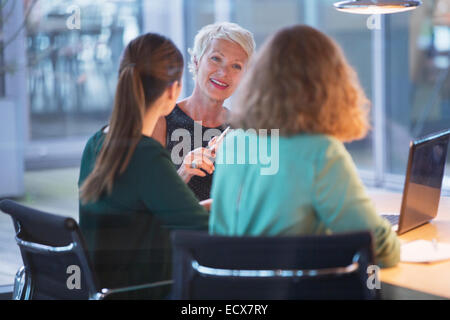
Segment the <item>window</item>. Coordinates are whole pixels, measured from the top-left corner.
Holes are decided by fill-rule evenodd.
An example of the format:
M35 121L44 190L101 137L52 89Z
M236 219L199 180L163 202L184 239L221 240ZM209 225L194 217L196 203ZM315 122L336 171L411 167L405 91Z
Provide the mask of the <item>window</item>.
M182 52L185 58L184 85L184 92L186 96L190 96L194 88L194 83L192 76L187 67L190 60L190 56L188 52L188 48L193 48L195 35L204 26L215 22L215 2L208 0L200 0L196 1L184 1L184 31L185 47Z
M28 83L30 126L30 145L27 151L27 167L32 168L50 162L53 167L55 158L63 158L70 154L75 155L75 163L79 162L79 154L85 139L107 122L112 109L119 61L122 50L127 43L142 32L141 0L124 1L60 1L42 0L37 2L25 1L26 6L34 5L26 23L28 70ZM76 24L69 27L69 23L76 23L79 17L79 29Z
M140 33L139 1L98 1L88 4L84 1L47 1L38 1L27 24L28 56L30 63L28 84L30 98L31 140L89 135L107 121L113 102L119 57L124 45ZM80 29L69 29L66 25L71 12L68 8L79 5L80 15Z
M422 6L410 13L386 17L386 93L386 133L387 137L386 156L387 161L386 174L404 174L408 152L408 141L415 138L437 131L450 128L450 80L449 76L450 52L450 20L449 16L450 6L448 1L424 1ZM447 170L444 186L448 191L450 174ZM449 156L446 164L450 164Z

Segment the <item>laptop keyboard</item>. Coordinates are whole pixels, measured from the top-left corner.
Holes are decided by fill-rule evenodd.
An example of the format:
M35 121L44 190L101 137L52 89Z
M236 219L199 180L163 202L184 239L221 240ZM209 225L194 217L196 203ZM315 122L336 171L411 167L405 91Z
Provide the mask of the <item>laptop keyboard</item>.
M382 217L388 220L391 224L392 225L397 225L399 223L399 219L400 215L396 214L383 214Z

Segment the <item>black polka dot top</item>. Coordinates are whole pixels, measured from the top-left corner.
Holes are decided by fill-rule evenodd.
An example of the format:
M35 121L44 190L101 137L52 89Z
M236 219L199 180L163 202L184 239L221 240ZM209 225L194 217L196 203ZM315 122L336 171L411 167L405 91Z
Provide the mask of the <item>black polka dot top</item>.
M179 168L185 156L191 151L199 147L207 147L209 142L213 137L218 135L225 130L226 125L224 125L214 128L205 127L193 120L176 105L174 109L166 118L166 146L177 169ZM210 198L210 194L212 182L212 175L206 172L206 177L193 176L188 183L188 185L200 201Z

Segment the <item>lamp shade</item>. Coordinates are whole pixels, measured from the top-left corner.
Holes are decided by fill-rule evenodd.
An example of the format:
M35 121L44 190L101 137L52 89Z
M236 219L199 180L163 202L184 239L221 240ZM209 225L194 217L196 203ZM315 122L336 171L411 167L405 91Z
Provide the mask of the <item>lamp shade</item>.
M359 14L385 14L401 12L412 10L416 8L422 4L422 1L416 0L407 0L403 1L399 0L354 0L352 1L342 1L334 3L334 7L338 10L344 12Z

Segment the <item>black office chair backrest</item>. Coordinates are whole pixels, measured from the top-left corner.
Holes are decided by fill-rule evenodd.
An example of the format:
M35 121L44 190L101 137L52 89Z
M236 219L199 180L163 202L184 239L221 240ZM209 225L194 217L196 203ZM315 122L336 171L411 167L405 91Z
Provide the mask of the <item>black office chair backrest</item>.
M362 232L321 236L279 237L240 237L212 236L204 232L182 231L173 231L172 236L174 257L173 262L173 298L178 299L370 299L378 298L377 290L369 289L367 285L368 274L367 269L373 262L372 236L370 232Z
M97 281L86 253L84 241L77 223L74 219L55 215L29 208L10 200L2 200L0 204L0 210L11 215L16 232L16 241L20 248L25 272L23 292L16 298L29 299L90 299L98 290Z

